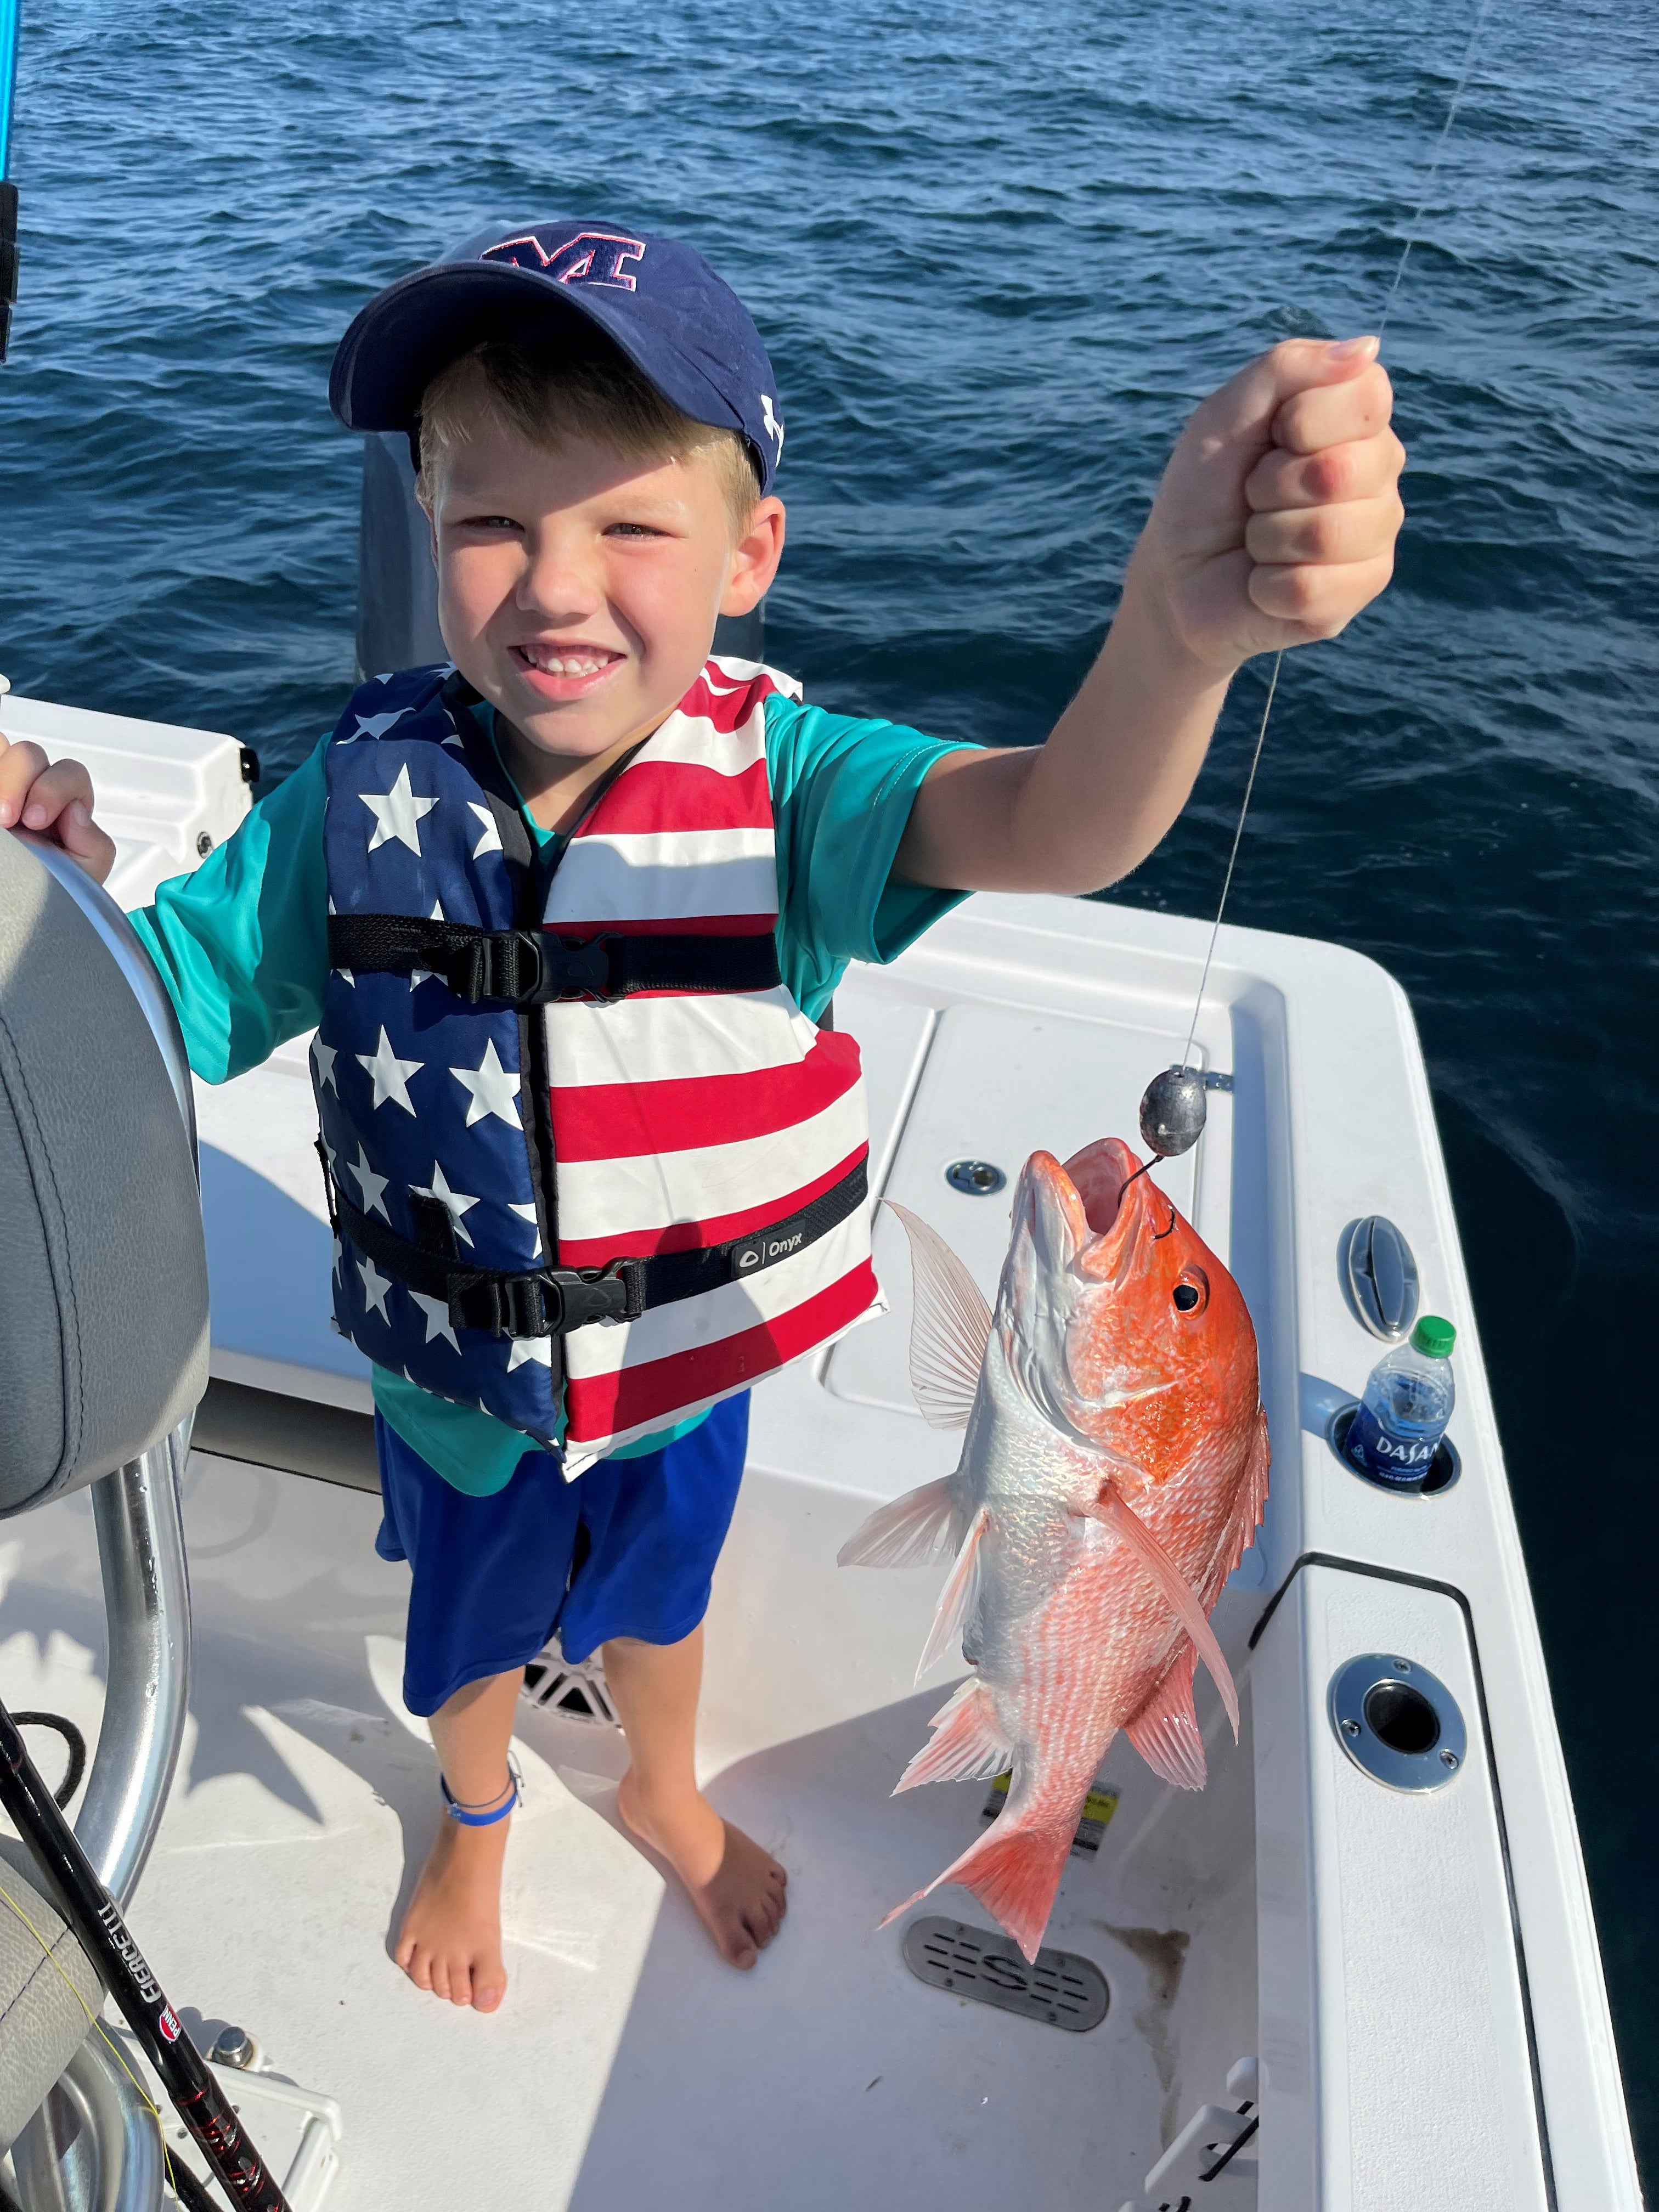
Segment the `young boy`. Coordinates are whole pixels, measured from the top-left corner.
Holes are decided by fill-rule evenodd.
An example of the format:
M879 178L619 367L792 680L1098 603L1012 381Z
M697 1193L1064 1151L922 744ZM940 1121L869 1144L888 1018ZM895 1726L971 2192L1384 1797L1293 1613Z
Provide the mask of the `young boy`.
M551 222L484 237L386 290L357 317L336 356L331 399L343 423L411 434L438 572L440 626L455 667L379 678L354 696L339 726L193 875L167 883L137 921L174 1000L197 1073L223 1081L310 1028L336 1243L336 1320L373 1361L385 1513L380 1550L412 1566L405 1697L431 1723L447 1809L400 1932L396 1957L420 1988L488 2012L505 1993L498 1913L513 1719L524 1668L556 1626L571 1659L600 1648L631 1753L619 1815L678 1874L725 1958L749 1968L784 1916L785 1871L707 1802L693 1773L702 1614L744 1463L748 1384L879 1309L869 1263L857 1046L815 1024L848 959L890 960L967 890L1097 891L1146 857L1187 800L1231 675L1246 657L1335 634L1387 583L1401 514L1389 388L1372 339L1280 344L1200 406L1173 453L1097 665L1042 749L990 750L805 707L770 671L709 659L715 619L758 605L783 553L785 510L772 489L784 428L770 363L744 309L690 248L654 237ZM83 769L0 740L0 823L49 830L100 879L112 860Z

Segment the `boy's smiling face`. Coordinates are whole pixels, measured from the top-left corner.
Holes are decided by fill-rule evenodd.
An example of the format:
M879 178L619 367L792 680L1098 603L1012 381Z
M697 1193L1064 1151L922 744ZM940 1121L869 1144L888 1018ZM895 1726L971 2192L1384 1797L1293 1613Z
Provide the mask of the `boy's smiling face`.
M432 519L441 634L459 672L505 720L500 735L508 768L543 826L564 826L608 763L659 726L691 686L709 652L716 616L751 611L772 581L783 546L784 512L777 498L757 499L745 527L735 522L715 459L706 447L678 458L641 458L593 437L544 448L489 411L478 410L465 438L444 450L434 475Z

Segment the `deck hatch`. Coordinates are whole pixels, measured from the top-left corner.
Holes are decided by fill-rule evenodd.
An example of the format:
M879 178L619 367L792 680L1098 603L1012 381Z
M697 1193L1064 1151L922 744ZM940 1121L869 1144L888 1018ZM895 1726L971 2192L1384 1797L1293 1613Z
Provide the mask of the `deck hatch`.
M1029 1965L1010 1938L941 1916L923 1916L906 1927L902 1954L913 1974L928 1985L1075 2033L1090 2031L1104 2019L1110 2002L1108 1985L1098 1967L1082 1955L1046 1948L1039 1950L1036 1965Z

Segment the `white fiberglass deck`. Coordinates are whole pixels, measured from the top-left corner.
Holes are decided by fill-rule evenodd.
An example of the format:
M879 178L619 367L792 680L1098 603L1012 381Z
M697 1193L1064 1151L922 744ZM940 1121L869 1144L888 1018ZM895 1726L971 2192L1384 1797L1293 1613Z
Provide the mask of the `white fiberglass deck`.
M710 2207L728 2212L1139 2204L1147 2169L1243 2056L1263 2063L1260 2136L1196 2205L1266 2212L1631 2208L1639 2203L1572 1817L1420 1062L1404 1000L1377 969L1331 946L1227 931L1197 1040L1207 1065L1232 1075L1194 1158L1159 1174L1244 1288L1259 1329L1275 1459L1267 1524L1215 1613L1243 1697L1237 1749L1200 1681L1212 1779L1201 1797L1168 1791L1120 1744L1103 1771L1121 1798L1096 1858L1071 1861L1048 1938L1101 1967L1112 2002L1099 2028L1073 2035L921 1985L877 1921L956 1855L979 1825L982 1784L887 1795L952 1679L911 1686L939 1575L836 1571L836 1549L872 1504L951 1468L956 1443L921 1423L905 1383L908 1269L885 1221L876 1249L895 1312L756 1394L748 1478L712 1602L701 1756L712 1796L789 1866L791 1915L752 1977L720 1965L684 1905L615 1827L616 1735L525 1709L520 1747L529 1791L508 1856L507 2008L484 2020L418 1995L389 1965L386 1940L439 1816L431 1752L398 1700L404 1574L373 1555L378 1502L360 1492L198 1453L186 1498L197 1627L192 1732L160 1843L130 1917L186 2018L246 2027L274 2068L340 2104L344 2128L330 2208ZM1206 933L1195 923L1062 901L976 899L888 971L850 977L836 1013L866 1049L878 1184L933 1220L990 1289L1006 1237L1006 1204L953 1193L943 1168L1127 1133L1144 1082L1179 1052ZM218 1377L336 1407L367 1406L363 1365L325 1327L329 1260L302 1042L239 1083L199 1096ZM1322 1439L1328 1410L1357 1390L1378 1349L1345 1305L1335 1262L1346 1226L1375 1211L1394 1218L1416 1250L1425 1306L1458 1322L1460 1482L1437 1499L1385 1496L1343 1471ZM88 1507L76 1498L12 1525L0 1540L0 1695L97 1723L102 1618ZM1333 1671L1350 1656L1410 1654L1448 1685L1468 1722L1468 1757L1448 1787L1418 1798L1371 1783L1346 1759L1325 1711ZM943 1891L923 1909L983 1922L965 1893Z

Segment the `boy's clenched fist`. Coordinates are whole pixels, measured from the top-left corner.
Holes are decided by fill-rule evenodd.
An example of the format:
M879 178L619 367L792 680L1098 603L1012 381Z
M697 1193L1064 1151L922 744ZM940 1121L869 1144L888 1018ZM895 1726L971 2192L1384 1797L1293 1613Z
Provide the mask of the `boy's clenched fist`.
M1252 362L1195 410L1172 453L1132 567L1137 584L1167 622L1173 638L1198 660L1224 673L1250 656L1335 635L1389 581L1403 512L1397 488L1405 451L1389 426L1393 392L1373 337L1334 343L1288 340Z

